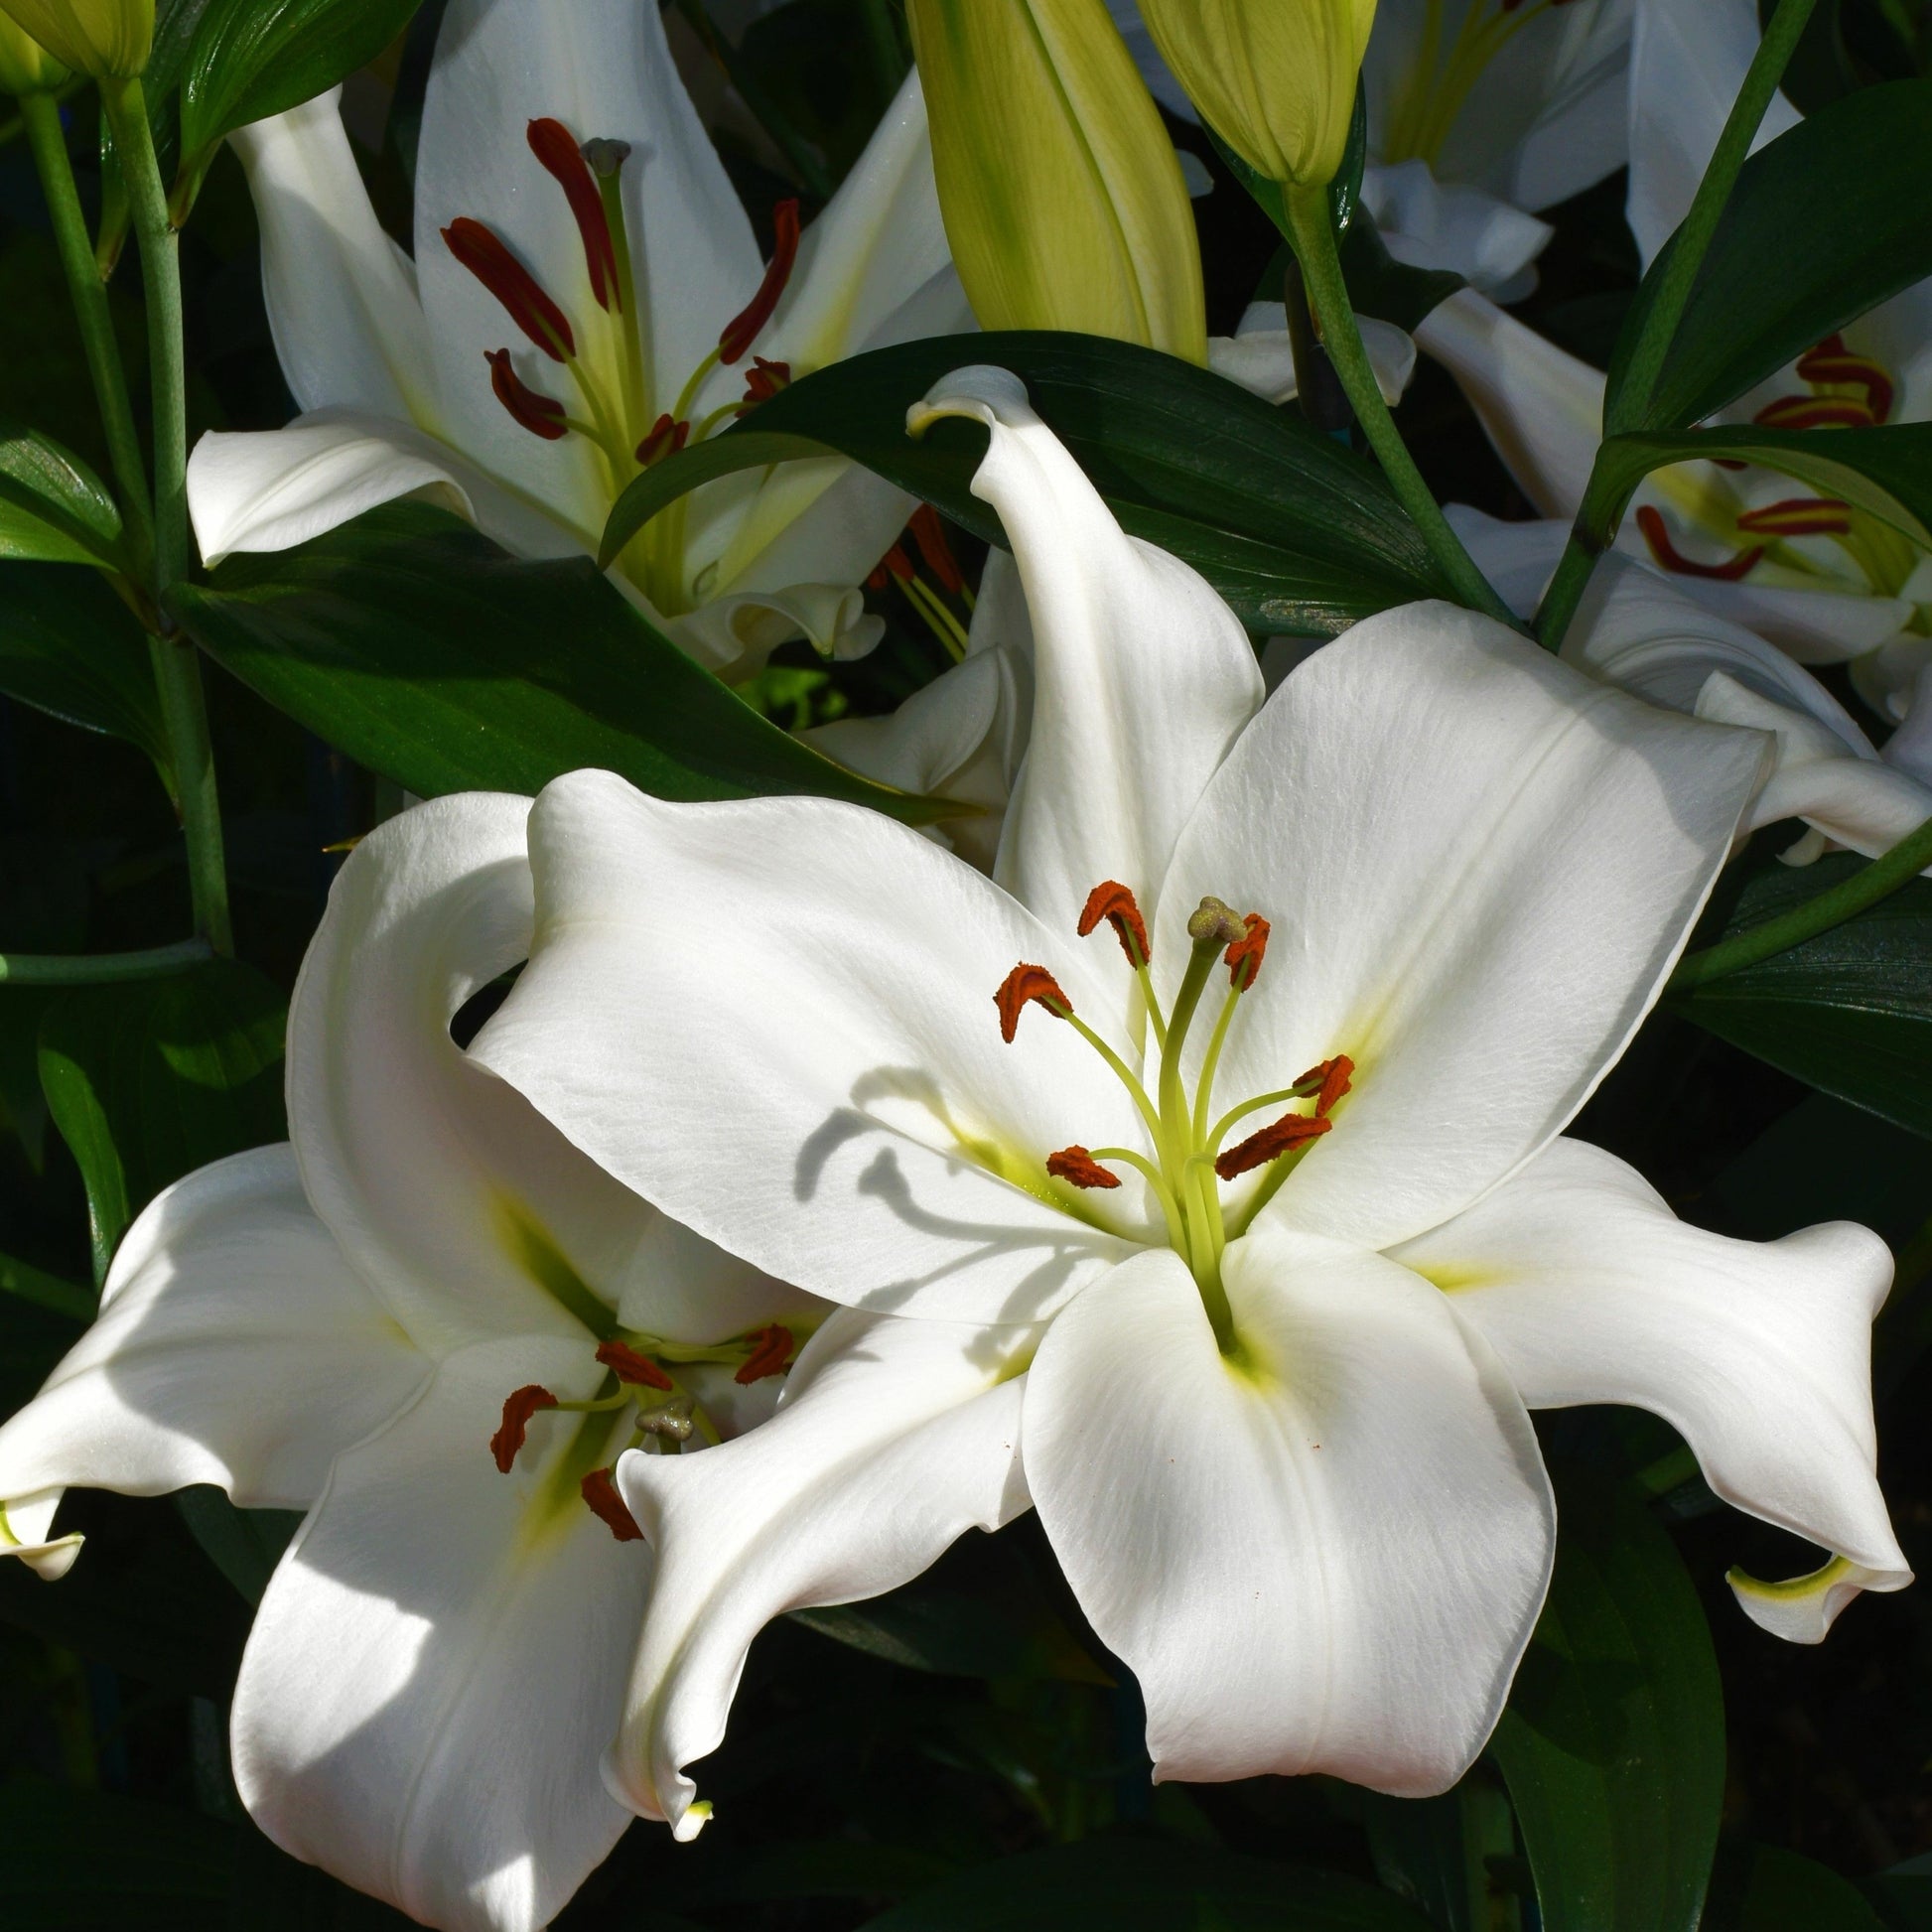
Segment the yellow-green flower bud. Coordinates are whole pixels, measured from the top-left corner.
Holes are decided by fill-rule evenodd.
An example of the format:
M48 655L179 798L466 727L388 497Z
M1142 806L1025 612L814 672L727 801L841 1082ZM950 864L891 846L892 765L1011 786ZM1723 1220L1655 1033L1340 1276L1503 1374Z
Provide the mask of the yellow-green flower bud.
M16 96L55 91L68 81L69 71L6 14L0 12L0 93Z
M986 329L1050 329L1092 334L1157 347L1199 363L1205 361L1205 322L1199 251L1186 191L1171 140L1103 0L908 0L907 12L930 118L935 175L951 253L976 316Z
M1248 165L1272 181L1308 188L1325 186L1338 171L1346 145L1357 83L1375 13L1375 0L1139 0L1143 19L1162 56L1207 122Z
M97 78L137 76L147 66L151 51L155 13L154 0L0 0L0 10L51 54L69 69Z

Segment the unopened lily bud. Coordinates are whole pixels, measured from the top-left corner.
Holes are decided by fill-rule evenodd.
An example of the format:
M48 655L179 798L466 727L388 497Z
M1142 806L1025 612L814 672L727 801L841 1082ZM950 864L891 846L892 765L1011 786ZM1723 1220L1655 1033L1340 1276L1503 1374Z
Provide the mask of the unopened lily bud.
M1205 360L1205 318L1197 238L1179 164L1153 101L1102 0L908 0L907 13L930 120L935 177L952 257L980 325L988 329L1049 329L1092 334L1160 348L1199 363Z
M1348 136L1359 73L1374 18L1376 0L1141 0L1141 15L1160 53L1206 121L1248 165L1270 180L1311 189L1328 184L1340 167Z
M97 78L137 76L149 63L155 19L155 0L0 0L0 10L46 51L69 69Z
M66 69L7 14L0 13L0 93L17 96L54 91L64 85L69 76Z

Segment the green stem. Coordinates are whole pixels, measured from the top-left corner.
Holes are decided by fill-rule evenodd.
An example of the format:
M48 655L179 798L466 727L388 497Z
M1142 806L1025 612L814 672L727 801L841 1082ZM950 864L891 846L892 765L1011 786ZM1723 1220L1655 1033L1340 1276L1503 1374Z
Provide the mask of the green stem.
M76 189L56 97L42 92L22 97L20 111L43 187L101 420L133 554L133 567L144 579L152 568L153 540L147 478L105 288L97 272L92 242Z
M1410 455L1384 401L1363 344L1341 268L1331 221L1328 188L1285 187L1283 195L1307 291L1321 332L1321 343L1392 488L1419 529L1431 553L1463 604L1519 630L1523 625L1487 582L1451 529Z
M168 593L189 575L186 385L178 236L171 223L140 81L132 78L99 83L126 180L142 263L152 371L155 470L154 534L156 601L168 625ZM196 928L219 954L233 951L216 781L199 665L192 643L176 633L153 640L152 658L178 783Z
M47 955L0 953L0 983L19 985L97 985L166 977L186 970L213 956L207 940L199 937L147 950L91 955Z
M1633 427L1646 409L1704 259L1765 111L1814 8L1815 0L1778 0L1686 216L1673 237L1659 269L1656 296L1645 315L1619 385L1621 428Z
M1789 912L1683 958L1667 985L1670 992L1684 992L1768 959L1842 923L1905 886L1932 862L1932 819L1928 821L1894 847L1839 885L1819 895Z

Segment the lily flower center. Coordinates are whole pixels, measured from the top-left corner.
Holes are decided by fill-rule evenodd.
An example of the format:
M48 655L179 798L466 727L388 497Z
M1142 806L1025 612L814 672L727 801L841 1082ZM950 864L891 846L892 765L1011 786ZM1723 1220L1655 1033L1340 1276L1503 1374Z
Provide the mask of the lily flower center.
M798 202L781 201L774 209L775 250L758 290L742 312L724 322L715 347L696 365L674 399L653 394L647 351L648 317L637 313L621 174L633 151L625 142L599 138L580 144L561 121L544 117L527 124L531 154L560 189L583 247L588 302L574 314L549 292L488 226L465 215L441 231L455 258L483 284L521 334L561 367L575 395L563 400L532 387L514 371L507 346L485 352L492 392L517 425L546 442L581 436L594 448L612 503L641 471L717 431L790 383L792 371L784 361L754 355L743 395L693 420L697 395L715 368L741 363L772 317L792 273L800 238ZM619 565L666 617L690 611L701 595L685 581L682 503L655 518L626 550Z
M1505 46L1532 20L1572 0L1471 0L1447 51L1443 0L1427 0L1422 33L1412 64L1402 78L1383 138L1384 160L1393 163L1419 158L1436 167L1452 127L1475 83Z
M1213 1110L1216 1074L1235 1017L1260 976L1270 936L1270 921L1255 911L1243 915L1215 897L1204 897L1186 923L1191 955L1170 1011L1164 1012L1153 987L1149 928L1130 888L1109 880L1090 893L1076 929L1083 938L1107 923L1138 982L1152 1038L1152 1052L1139 1072L1081 1019L1049 969L1027 961L1016 966L995 995L1003 1038L1013 1044L1026 1007L1035 1004L1081 1035L1127 1089L1145 1130L1145 1148L1068 1146L1044 1157L1048 1181L1079 1190L1112 1190L1122 1185L1114 1167L1125 1166L1142 1174L1162 1207L1170 1244L1190 1268L1223 1350L1233 1346L1232 1322L1220 1269L1226 1245L1243 1234L1311 1147L1335 1127L1334 1110L1352 1088L1356 1062L1337 1052L1278 1088L1248 1098L1217 1116ZM1186 1043L1202 1014L1217 965L1227 970L1227 984L1190 1085L1186 1068ZM1261 1169L1267 1174L1231 1212L1221 1189ZM1254 1114L1286 1105L1286 1111L1229 1147L1230 1131ZM1151 1092L1142 1074L1150 1069L1157 1076Z
M574 1485L582 1501L621 1541L640 1540L642 1533L626 1508L615 1482L615 1461L624 1449L639 1449L651 1453L679 1453L695 1437L702 1445L717 1446L722 1433L690 1384L689 1368L700 1363L733 1368L735 1382L744 1387L786 1372L796 1349L790 1329L774 1323L713 1345L675 1343L637 1331L618 1331L596 1344L594 1359L606 1372L598 1394L585 1400L562 1400L542 1384L525 1384L506 1395L498 1428L487 1447L499 1472L510 1473L524 1449L530 1425L538 1415L551 1411L572 1413L583 1419L551 1481L566 1492Z
M1700 487L1687 472L1665 471L1658 480L1699 533L1730 553L1716 563L1688 556L1678 548L1662 513L1652 504L1639 505L1635 519L1655 563L1665 571L1710 580L1738 583L1764 565L1817 580L1833 574L1814 553L1798 547L1796 539L1829 537L1874 595L1901 597L1928 553L1903 532L1853 503L1830 497L1799 495L1742 509L1726 489ZM1782 430L1822 430L1876 427L1890 421L1899 389L1891 373L1877 360L1853 352L1835 333L1799 358L1795 369L1806 390L1774 398L1754 414L1755 425ZM1906 628L1932 634L1932 606L1922 601ZM1743 463L1719 459L1721 469L1743 469Z

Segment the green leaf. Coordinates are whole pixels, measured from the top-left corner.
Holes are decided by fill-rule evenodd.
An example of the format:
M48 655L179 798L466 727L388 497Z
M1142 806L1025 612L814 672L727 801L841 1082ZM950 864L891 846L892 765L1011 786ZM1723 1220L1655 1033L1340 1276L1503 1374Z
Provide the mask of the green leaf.
M238 1509L221 1489L207 1485L196 1485L176 1493L175 1504L187 1526L207 1557L248 1603L257 1605L272 1574L303 1519L301 1512L276 1509Z
M120 560L121 517L111 494L82 461L51 439L23 425L0 419L0 559L115 566Z
M588 766L608 767L661 798L710 800L788 791L854 800L917 824L944 815L950 807L867 782L791 738L757 713L648 624L587 558L531 563L513 559L458 517L422 504L398 503L374 511L289 552L229 558L207 587L178 590L180 619L204 648L267 700L367 767L424 796L476 788L534 793L563 772Z
M14 1932L204 1932L227 1897L237 1834L232 1827L195 1812L33 1780L0 1786L0 1833L23 1852L0 1894L0 1930Z
M1363 1793L1363 1818L1378 1878L1385 1887L1420 1907L1440 1932L1497 1932L1520 1923L1520 1915L1499 1916L1510 1908L1497 1897L1492 1862L1514 1858L1515 1826L1507 1796L1484 1767L1468 1773L1451 1792L1427 1800L1400 1799L1370 1792Z
M0 691L70 723L123 738L143 751L166 772L166 742L156 697L146 632L101 574L50 568L44 564L0 562Z
M42 1029L39 1064L50 1111L80 1168L87 1195L95 1275L100 1280L129 1221L165 1184L219 1157L283 1138L281 1067L286 1009L279 991L256 971L233 961L215 960L170 979L72 991L49 1008Z
M1609 438L1600 447L1584 515L1600 548L1607 548L1637 483L1653 470L1682 462L1734 460L1758 465L1798 480L1825 496L1841 499L1900 533L1921 549L1932 548L1932 424L1913 423L1835 431L1831 433L1728 427L1632 433Z
M1809 1084L1921 1134L1932 1135L1932 881L1917 879L1845 923L1755 965L1671 997L1669 1006L1720 1036ZM1769 867L1743 885L1719 936L1727 937L1790 911L1860 869L1866 862L1845 853L1804 868Z
M1425 1932L1429 1922L1386 1891L1331 1872L1148 1839L1094 1839L1020 1856L959 1874L868 1922L867 1932Z
M1603 423L1607 433L1690 427L1730 403L1831 334L1932 272L1932 223L1925 220L1924 184L1932 175L1932 81L1913 79L1871 86L1825 106L1745 161L1650 395L1626 392L1628 358L1654 302L1671 244L1667 244L1644 279L1621 334L1608 376Z
M1514 1802L1546 1932L1695 1932L1717 1839L1726 1761L1722 1695L1702 1605L1670 1540L1638 1504L1595 1477L1570 1470L1559 1475L1560 1536L1550 1595L1490 1747Z
M1726 1847L1714 1875L1703 1932L1883 1932L1883 1921L1855 1884L1809 1859L1775 1847Z
M182 78L181 145L191 174L204 167L222 138L237 127L292 109L328 89L376 58L407 26L422 0L211 0L199 20Z
M58 1277L10 1255L0 1254L0 1292L19 1300L81 1323L92 1321L98 1300L90 1290Z
M905 431L905 412L941 378L966 363L995 363L1024 379L1035 409L1064 442L1127 530L1173 553L1202 573L1256 634L1329 635L1382 608L1449 594L1419 535L1374 467L1331 439L1217 375L1152 349L1094 338L1036 331L912 342L834 363L792 384L722 436L652 467L631 483L611 512L603 554L614 557L658 510L712 477L796 456L842 453L927 501L978 536L1005 545L1000 519L969 488L987 442L978 425L942 420L915 441Z

